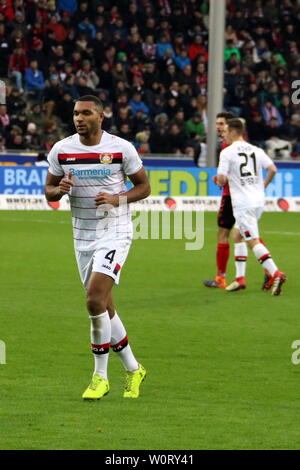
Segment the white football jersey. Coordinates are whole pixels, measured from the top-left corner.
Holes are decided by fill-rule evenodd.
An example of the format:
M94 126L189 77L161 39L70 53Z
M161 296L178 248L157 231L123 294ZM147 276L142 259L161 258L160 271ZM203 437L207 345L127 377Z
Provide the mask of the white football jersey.
M218 175L224 175L228 177L231 197L233 209L242 209L252 207L264 207L264 187L263 170L269 167L273 162L262 149L244 141L237 141L221 151L219 165L217 171Z
M127 141L104 131L99 144L94 146L86 146L81 143L77 133L60 141L55 144L48 155L49 171L53 175L66 177L71 170L74 187L73 185L69 195L72 217L74 243L76 250L85 251L95 250L104 239L132 239L132 227L130 211L127 204L115 208L95 207L95 197L100 192L105 192L110 194L119 195L127 191L126 184L126 175L131 175L139 171L142 167L142 162L134 146Z

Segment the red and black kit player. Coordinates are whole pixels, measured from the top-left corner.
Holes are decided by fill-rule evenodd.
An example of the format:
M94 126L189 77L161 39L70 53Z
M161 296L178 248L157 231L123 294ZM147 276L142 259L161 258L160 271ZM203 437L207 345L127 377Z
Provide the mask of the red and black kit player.
M218 229L217 236L217 247L216 254L217 274L213 279L202 281L206 287L219 288L226 288L226 273L227 265L230 253L230 248L229 239L230 233L235 224L235 220L232 207L229 185L227 183L222 190L221 202L217 218ZM216 121L216 127L218 138L218 154L229 145L224 139L225 128L228 120L236 116L230 112L222 112L217 114ZM241 281L245 274L248 252L246 242L235 244L235 260L237 276ZM214 181L216 184L216 177L214 177ZM243 288L242 283L240 288Z

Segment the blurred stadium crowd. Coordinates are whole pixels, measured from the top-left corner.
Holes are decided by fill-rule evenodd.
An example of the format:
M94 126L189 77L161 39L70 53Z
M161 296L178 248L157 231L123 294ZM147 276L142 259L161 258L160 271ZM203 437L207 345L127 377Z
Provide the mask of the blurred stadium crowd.
M201 143L205 143L208 120L207 114L208 24L209 0L93 0L89 1L65 0L0 0L0 77L7 85L7 105L0 105L0 151L7 149L48 151L57 140L73 132L72 117L73 100L84 94L94 94L102 99L105 113L104 129L132 141L140 153L169 153L194 155ZM227 0L224 61L225 70L224 109L246 118L249 141L264 147L272 158L300 157L300 106L292 103L292 82L300 78L300 0Z

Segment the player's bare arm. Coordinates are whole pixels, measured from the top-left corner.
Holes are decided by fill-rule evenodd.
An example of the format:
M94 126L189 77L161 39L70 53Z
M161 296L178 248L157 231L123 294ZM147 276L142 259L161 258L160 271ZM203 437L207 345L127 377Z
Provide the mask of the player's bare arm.
M274 177L277 171L277 167L273 164L274 165L270 165L267 169L267 173L266 177L264 181L264 187L266 188L272 180Z
M144 168L141 168L139 171L129 176L129 180L130 179L134 186L133 188L128 191L121 194L122 197L127 197L127 202L129 203L137 201L145 198L150 195L151 190L147 175ZM95 201L97 207L103 204L109 204L115 207L119 206L119 199L120 195L113 195L103 192L97 194Z
M69 172L68 177L62 178L64 177L52 175L49 171L47 175L45 187L45 196L48 201L57 201L61 199L64 194L69 194L70 190L73 185L72 174L73 173Z

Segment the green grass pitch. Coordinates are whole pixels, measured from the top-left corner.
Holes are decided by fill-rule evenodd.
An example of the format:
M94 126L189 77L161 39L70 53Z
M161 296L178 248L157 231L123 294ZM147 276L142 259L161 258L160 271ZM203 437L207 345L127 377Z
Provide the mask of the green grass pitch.
M234 293L204 288L201 281L215 275L215 244L216 213L205 213L205 245L201 251L185 251L182 240L135 240L121 276L121 285L113 290L118 310L126 326L130 342L138 359L147 369L148 375L138 400L125 400L122 396L124 377L123 369L114 352L110 353L109 375L111 390L108 396L95 403L81 401L81 394L90 381L94 361L89 350L89 323L85 307L85 295L78 276L73 252L70 215L64 212L2 211L0 215L1 305L0 340L5 341L7 350L6 364L0 364L0 449L9 449L189 450L198 449L299 449L300 396L299 391L300 365L291 364L292 342L300 338L299 321L299 273L300 216L292 213L264 214L260 225L261 233L275 260L288 276L288 281L283 287L283 295L276 298L260 290L263 277L262 270L251 253L247 269L247 290ZM233 252L231 248L228 278L234 275Z

